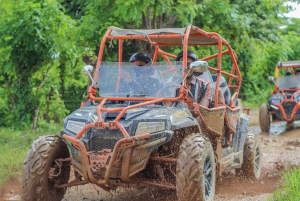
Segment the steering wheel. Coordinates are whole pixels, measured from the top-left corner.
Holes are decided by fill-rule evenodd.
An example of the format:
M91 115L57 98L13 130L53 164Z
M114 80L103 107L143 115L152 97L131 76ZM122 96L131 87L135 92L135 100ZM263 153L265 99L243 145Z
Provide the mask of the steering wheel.
M180 88L181 85L177 84L169 84L171 85L167 85L165 86L157 92L157 96L162 97L174 97L176 92L177 87L178 88Z
M182 86L179 84L172 84L164 86L161 90L158 91L157 96L162 97L174 97L175 95L178 96L177 92L174 90L176 90ZM193 100L194 98L191 92L189 91L188 90L188 94Z

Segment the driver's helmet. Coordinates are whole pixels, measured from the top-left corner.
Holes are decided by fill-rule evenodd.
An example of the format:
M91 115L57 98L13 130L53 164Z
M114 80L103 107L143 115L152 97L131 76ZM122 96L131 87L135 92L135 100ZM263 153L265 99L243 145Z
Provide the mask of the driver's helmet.
M130 58L129 62L131 62L131 63L138 60L141 61L145 61L148 65L148 63L152 63L152 59L146 54L141 52L140 52L133 54Z
M193 61L197 61L198 60L198 56L193 52L189 50L187 52L187 56L191 58ZM178 54L176 58L176 61L179 61L182 56L183 58L183 51L182 51L179 53Z
M154 68L152 66L152 61L151 57L144 53L140 52L139 52L132 55L129 61L132 63L132 62L137 61L145 61L146 63L146 65L142 67L140 66L133 66L132 70L133 70L134 75L136 78L141 77L148 77L154 74Z
M198 60L198 56L193 52L189 50L187 52L187 57L191 58L193 61L197 61ZM176 58L176 61L179 61L182 56L183 58L183 51L182 51L179 53L178 54ZM194 72L193 75L198 76L199 76L204 73L202 72Z

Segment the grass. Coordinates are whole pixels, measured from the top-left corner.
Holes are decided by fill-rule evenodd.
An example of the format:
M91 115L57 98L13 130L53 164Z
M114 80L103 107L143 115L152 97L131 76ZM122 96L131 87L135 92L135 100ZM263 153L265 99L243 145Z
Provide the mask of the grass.
M55 125L51 124L51 125L36 132L30 131L31 130L23 131L16 131L12 129L8 128L0 128L0 184L0 188L8 179L16 179L20 181L22 176L21 170L27 153L33 141L42 135L46 133L50 134L59 134L59 132L62 128L61 125Z
M298 167L299 168L295 168L288 171L283 175L283 179L282 186L276 190L273 194L273 197L268 200L273 201L300 201L300 168Z
M244 100L242 100L242 103L245 108L255 109L260 107L261 104L259 103L251 102Z

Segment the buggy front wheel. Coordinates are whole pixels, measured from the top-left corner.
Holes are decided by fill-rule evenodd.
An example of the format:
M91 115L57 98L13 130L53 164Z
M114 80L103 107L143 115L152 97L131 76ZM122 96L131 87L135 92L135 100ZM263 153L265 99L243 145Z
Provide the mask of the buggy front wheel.
M259 109L259 121L260 127L263 132L269 132L270 128L270 117L269 108L267 104L262 104Z
M68 149L66 145L59 136L51 135L42 136L33 142L24 162L22 176L22 200L27 201L58 201L62 200L65 193L65 188L56 188L57 185L60 185L68 182L70 174L70 164L66 164L64 161L61 165L57 159L69 158L70 156Z
M259 179L260 178L261 170L261 149L260 144L257 138L253 133L249 133L247 136L244 146L243 163L241 168L240 169L236 169L236 173L238 174L242 174L249 178Z
M176 174L176 186L177 196L180 201L200 200L201 201L212 201L214 198L215 190L216 172L216 168L214 152L211 144L208 138L204 135L197 133L199 134L192 134L184 138L181 144L179 154L177 159Z

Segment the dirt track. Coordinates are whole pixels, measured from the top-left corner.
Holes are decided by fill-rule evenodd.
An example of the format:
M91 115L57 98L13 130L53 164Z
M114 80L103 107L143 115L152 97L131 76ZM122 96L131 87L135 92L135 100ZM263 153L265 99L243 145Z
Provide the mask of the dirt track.
M298 166L300 162L300 129L296 130L288 131L277 137L271 136L267 133L261 133L259 127L260 126L250 126L249 130L258 135L262 146L262 172L261 179L256 181L244 179L235 175L233 171L223 174L222 180L217 180L215 200L220 201L230 200L233 201L256 201L267 200L272 193L281 182L280 176L282 171L291 166ZM117 191L110 193L104 191L100 188L94 185L85 185L69 188L65 196L64 201L77 201L81 200L94 201L122 201L126 200L135 201L141 200L146 201L171 201L176 200L175 191L169 191L151 188L129 189L117 189ZM0 192L0 200L19 200L20 186L19 181L8 181ZM251 125L258 125L258 120L257 111L253 110L250 114L252 120Z

